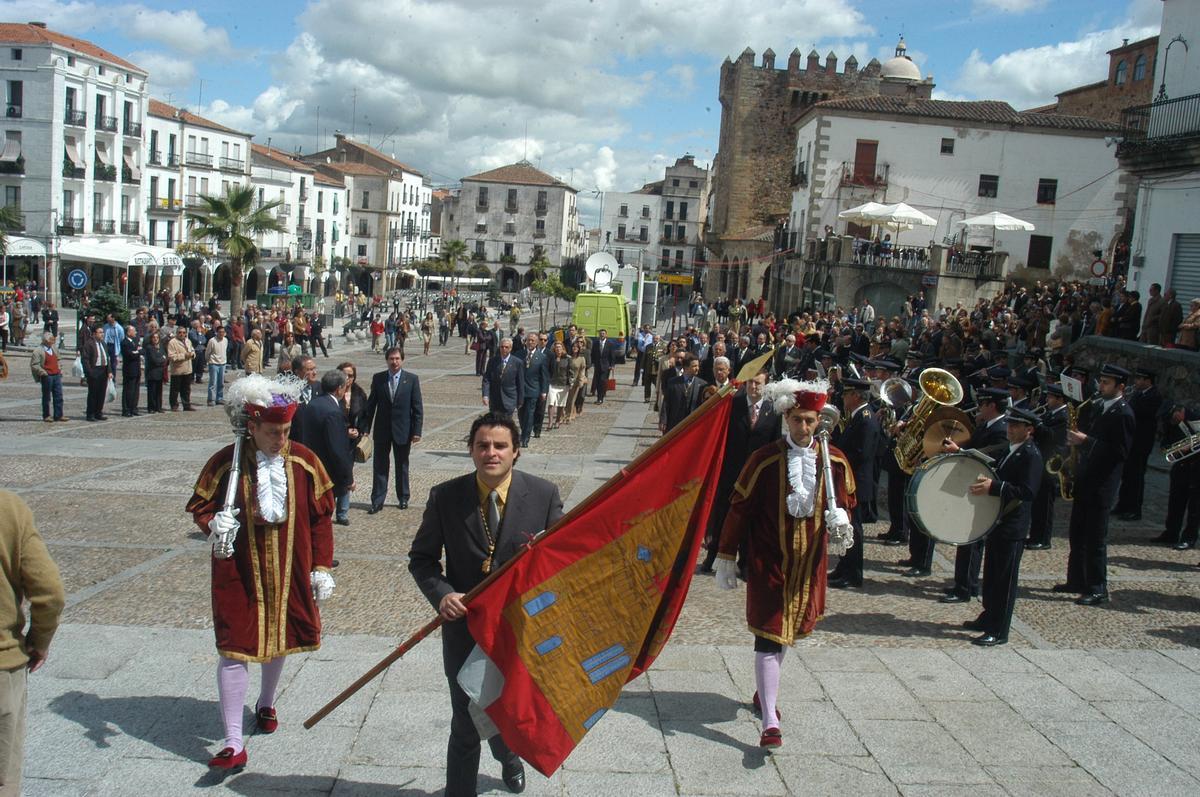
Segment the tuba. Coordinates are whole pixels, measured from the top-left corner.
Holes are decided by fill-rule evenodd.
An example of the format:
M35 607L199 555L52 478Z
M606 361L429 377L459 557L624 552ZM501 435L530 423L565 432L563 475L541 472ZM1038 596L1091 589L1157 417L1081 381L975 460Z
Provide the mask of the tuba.
M911 385L901 377L892 377L882 382L871 382L871 394L881 405L878 416L883 431L889 436L894 435L894 428L899 417L902 417L912 403L913 393Z
M923 439L932 414L938 406L954 406L963 399L963 387L952 374L940 368L926 368L920 374L918 382L922 395L902 430L896 435L895 457L900 468L907 474L912 474L925 456Z

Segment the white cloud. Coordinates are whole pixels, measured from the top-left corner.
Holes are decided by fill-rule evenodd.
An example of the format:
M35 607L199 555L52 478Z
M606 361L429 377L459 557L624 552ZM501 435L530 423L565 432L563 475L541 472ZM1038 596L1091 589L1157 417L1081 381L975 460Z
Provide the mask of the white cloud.
M976 0L976 8L983 10L995 10L1010 13L1022 13L1045 6L1048 0Z
M666 70L667 76L671 78L674 85L670 88L670 93L674 95L687 95L692 93L695 88L695 68L686 64L674 64Z
M150 76L149 89L152 95L176 105L181 104L183 100L183 93L196 78L196 67L190 59L180 59L165 53L154 51L140 51L129 54L129 60L146 71Z
M224 29L207 25L196 11L189 9L174 11L156 10L135 4L107 10L105 16L112 15L118 17L121 32L131 38L153 42L190 56L227 57L233 53L228 34Z

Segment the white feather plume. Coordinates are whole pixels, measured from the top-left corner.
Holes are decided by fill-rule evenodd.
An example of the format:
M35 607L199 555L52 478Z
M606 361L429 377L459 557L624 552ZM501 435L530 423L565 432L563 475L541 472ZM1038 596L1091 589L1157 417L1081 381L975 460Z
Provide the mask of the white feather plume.
M280 403L296 403L305 385L302 381L290 375L270 379L259 374L248 374L235 382L226 389L225 394L227 411L236 425L237 417L243 414L245 405L250 404L267 407Z
M795 393L800 392L807 392L828 394L830 385L826 379L820 379L812 381L802 381L790 378L786 378L767 385L764 389L765 399L771 402L777 414L781 416L796 405Z

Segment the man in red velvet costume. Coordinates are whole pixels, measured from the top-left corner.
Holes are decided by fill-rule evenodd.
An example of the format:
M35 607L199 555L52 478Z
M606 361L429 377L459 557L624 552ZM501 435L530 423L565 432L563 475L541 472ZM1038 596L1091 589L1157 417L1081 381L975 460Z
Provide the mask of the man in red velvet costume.
M822 409L827 400L828 383L785 379L767 386L765 394L785 423L785 437L755 450L743 468L734 487L722 529L716 565L716 581L722 589L735 589L738 582L736 560L740 544L746 542L747 622L755 640L757 690L753 702L763 719L762 747L773 748L781 746L780 715L776 708L784 647L809 634L824 614L827 577L827 545L831 536L843 543L853 535L847 511L854 507L854 475L845 456L836 447L829 446L836 503L832 508L826 495L823 455L815 438Z
M303 384L296 380L269 380L257 374L244 377L228 390L229 412L244 414L247 435L242 448L236 508L226 511L224 505L234 446L226 446L211 457L203 469L187 507L199 527L209 533L213 544L212 599L216 645L219 653L218 688L225 729L225 746L208 764L217 769L243 768L247 762L242 733L242 720L249 677L248 662L261 664L261 690L255 711L258 730L271 734L279 724L273 702L286 654L319 649L321 630L319 603L331 595L334 584L329 572L333 559L332 515L335 502L330 478L317 456L301 444L288 441L291 422ZM232 539L232 555L223 543Z

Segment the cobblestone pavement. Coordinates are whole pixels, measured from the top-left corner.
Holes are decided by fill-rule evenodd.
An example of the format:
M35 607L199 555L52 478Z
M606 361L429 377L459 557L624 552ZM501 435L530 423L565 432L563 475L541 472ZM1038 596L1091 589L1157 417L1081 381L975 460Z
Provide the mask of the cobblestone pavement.
M1021 594L1009 648L974 649L960 627L979 607L940 605L935 599L951 580L953 551L941 545L932 577L909 581L894 563L907 552L868 541L866 589L830 592L827 618L784 664L785 752L764 758L745 702L754 684L740 592L719 592L710 579L697 578L668 651L551 780L531 776L531 794L960 793L1199 793L1200 690L1200 575L1195 554L1148 545L1165 513L1166 474L1151 468L1143 523L1112 522L1109 607L1086 610L1048 589L1065 574L1067 505L1060 505L1054 548L1024 556ZM350 528L337 527L338 589L323 611L327 642L322 651L289 661L279 706L286 723L276 736L250 739L251 766L245 773L218 783L202 766L218 733L205 543L182 510L202 462L231 436L220 408L191 413L45 425L26 358L11 356L12 377L0 385L0 484L23 494L62 572L70 597L49 665L31 679L27 794L174 794L211 786L216 793L427 794L439 788L447 717L437 642L428 642L310 733L297 724L432 614L407 575L405 556L430 486L470 469L464 434L482 407L472 362L457 337L430 357L410 356L407 365L421 377L426 409L425 433L412 458L412 507L366 516L370 469L359 465ZM569 507L576 504L658 437L628 366L618 369L619 391L568 427L544 433L521 457L520 467L557 483ZM383 366L381 355L340 345L320 367L351 359L363 378ZM83 388L66 386L67 415L82 418ZM494 768L485 764L482 788L503 791Z

